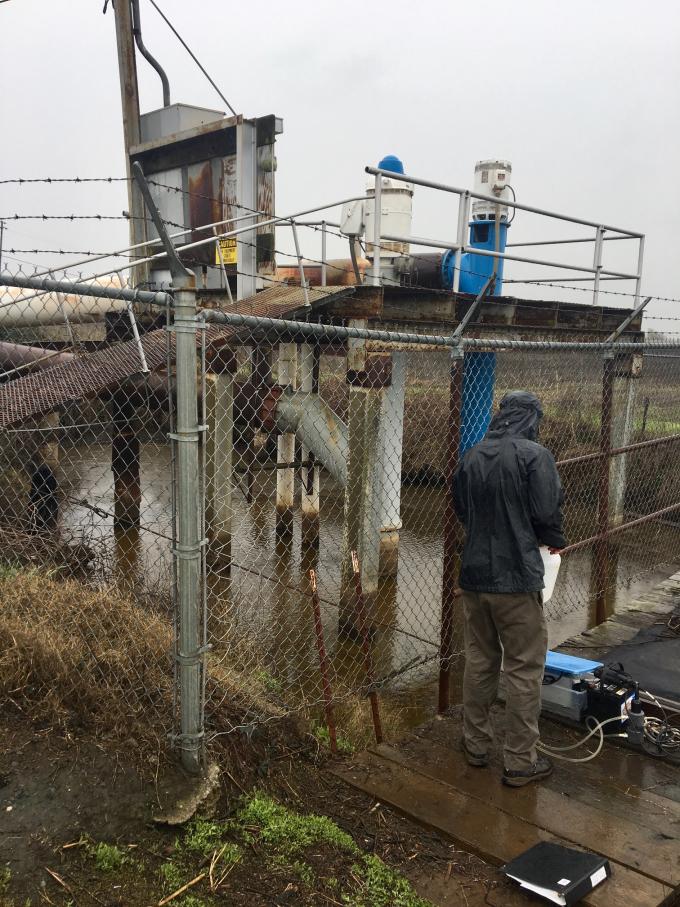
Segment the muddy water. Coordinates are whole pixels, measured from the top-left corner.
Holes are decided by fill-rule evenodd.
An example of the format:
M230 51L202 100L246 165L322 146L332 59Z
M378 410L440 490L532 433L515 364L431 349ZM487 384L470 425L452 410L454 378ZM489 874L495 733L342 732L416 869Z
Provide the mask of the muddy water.
M320 685L307 574L311 566L317 572L326 638L337 685L353 685L364 676L360 645L338 634L343 495L337 488L322 485L319 553L302 557L299 521L295 522L289 547L276 541L274 509L275 471L257 471L249 504L241 487L234 490L233 569L229 577L217 563L210 566L208 585L209 627L216 653L237 652L237 660L273 679L278 687L318 697ZM397 674L390 683L391 695L410 706L414 720L419 720L433 707L440 622L443 494L440 488L405 487L402 498L402 528L397 579L383 581L373 607L375 676ZM108 445L91 445L72 451L61 462L69 499L85 500L100 509L98 513L71 502L62 513L62 527L71 537L91 543L99 551L106 551L118 582L129 587L168 590L171 572L170 535L171 500L169 451L163 446L145 445L142 452L142 532L137 536L126 533L113 540L113 494ZM618 584L609 604L611 610L673 573L680 531L669 526L646 525L623 535L618 552ZM565 558L553 600L546 605L551 647L594 624L594 615L588 605L590 552L584 551ZM456 650L463 649L460 623L456 627ZM650 570L650 564L669 563L667 567Z

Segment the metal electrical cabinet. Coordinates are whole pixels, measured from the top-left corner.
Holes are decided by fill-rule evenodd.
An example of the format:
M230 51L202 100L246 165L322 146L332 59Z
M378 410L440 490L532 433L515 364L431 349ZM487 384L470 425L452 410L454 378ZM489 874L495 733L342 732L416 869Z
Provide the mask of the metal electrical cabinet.
M212 232L197 228L222 221L216 232L224 232L273 217L275 204L276 136L283 132L282 120L272 115L251 119L242 116L224 117L219 111L178 104L141 115L141 144L130 148L130 159L141 164L160 213L171 235L185 229L189 231L173 240L179 245L206 239ZM221 255L227 275L236 281L238 299L253 294L258 288L258 278L272 277L275 271L274 226L269 225L221 242ZM198 287L217 289L224 286L225 277L215 243L209 243L182 253L183 262L195 272ZM170 281L169 273L161 260L151 271L151 281L159 286ZM157 236L152 224L147 224L148 237Z

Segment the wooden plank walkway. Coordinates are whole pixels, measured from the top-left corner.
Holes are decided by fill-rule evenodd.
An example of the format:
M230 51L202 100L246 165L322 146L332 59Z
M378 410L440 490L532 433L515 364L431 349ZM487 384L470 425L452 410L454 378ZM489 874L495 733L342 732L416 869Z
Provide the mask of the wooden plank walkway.
M503 708L497 705L493 712L497 743L487 770L468 767L459 748L462 718L459 706L444 718L436 719L394 745L377 746L332 770L343 780L454 841L458 846L499 866L540 841L554 841L593 852L609 858L613 876L580 902L587 907L657 907L680 882L680 769L666 762L606 742L598 759L583 764L558 763L551 779L517 790L504 787L500 780L502 769ZM630 642L639 630L668 620L680 603L680 573L675 574L651 591L632 601L599 627L566 641L559 649L601 660L616 646ZM583 732L542 718L540 735L548 745L563 746L581 737ZM519 890L513 892L512 905L538 903Z
M613 876L581 902L592 907L656 907L680 880L680 803L664 795L664 786L677 780L677 769L608 745L598 761L576 766L559 764L551 780L517 790L504 787L499 780L502 769L500 751L496 752L488 769L469 768L457 746L460 738L460 712L435 722L394 746L384 744L359 755L353 762L337 767L333 772L351 785L392 806L494 864L503 864L539 841L554 841L573 847L581 847L609 858ZM543 736L555 742L556 730L552 728ZM519 893L519 903L536 903ZM500 729L502 721L500 709L496 719ZM645 786L637 786L635 777Z

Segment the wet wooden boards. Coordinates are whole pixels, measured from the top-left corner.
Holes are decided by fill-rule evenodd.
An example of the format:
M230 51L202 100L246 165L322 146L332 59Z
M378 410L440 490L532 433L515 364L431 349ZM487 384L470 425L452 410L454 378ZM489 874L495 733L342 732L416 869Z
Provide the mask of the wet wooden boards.
M334 773L347 782L451 838L467 849L497 864L506 862L541 840L555 841L570 846L581 846L608 857L612 865L612 878L592 892L582 903L591 907L656 907L670 891L672 878L677 876L679 841L626 820L573 801L539 784L519 790L503 789L495 772L468 768L459 752L413 737L404 749L384 746L360 755L353 763L334 769Z

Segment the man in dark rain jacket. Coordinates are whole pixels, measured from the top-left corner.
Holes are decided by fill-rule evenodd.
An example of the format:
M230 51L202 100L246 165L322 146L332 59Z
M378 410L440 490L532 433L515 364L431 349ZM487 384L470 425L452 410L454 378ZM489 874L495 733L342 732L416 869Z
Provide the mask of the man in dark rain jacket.
M544 567L538 546L544 545L555 551L566 546L562 530L562 488L552 454L536 442L542 411L538 397L522 390L505 395L484 439L465 453L454 478L454 502L457 513L467 532L459 581L464 612L466 658L463 689L464 723L463 750L469 765L486 766L493 735L489 714L497 693L502 662L506 685L506 723L503 782L515 788L546 777L552 772L552 762L536 753L541 688L547 645L547 632L542 600Z

